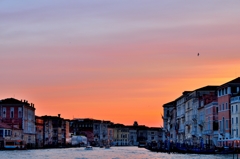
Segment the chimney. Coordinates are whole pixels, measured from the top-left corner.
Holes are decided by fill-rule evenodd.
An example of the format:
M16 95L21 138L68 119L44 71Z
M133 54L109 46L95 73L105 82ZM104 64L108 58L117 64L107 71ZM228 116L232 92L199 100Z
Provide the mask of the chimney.
M58 114L59 119L61 115L62 114Z

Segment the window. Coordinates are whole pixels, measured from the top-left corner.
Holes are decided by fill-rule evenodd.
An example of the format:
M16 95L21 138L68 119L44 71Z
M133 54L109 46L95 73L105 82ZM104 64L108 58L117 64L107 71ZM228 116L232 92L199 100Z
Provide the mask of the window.
M221 111L221 106L219 104L219 111Z
M14 118L14 107L11 107L10 110L10 118Z
M6 118L6 107L3 107L3 118Z
M18 107L18 118L22 118L22 108L20 107Z
M233 112L233 105L232 107L232 114Z
M226 103L226 109L228 109L228 103Z
M238 124L238 117L236 117L236 124Z
M234 124L234 118L232 118L232 124Z
M222 123L222 129L225 129L225 118L223 116Z
M228 121L230 120L226 120L226 129L228 129Z
M3 130L0 130L0 137L3 137Z
M238 137L238 127L236 130L236 137Z
M208 117L208 130L210 130L210 123L211 125L210 121L210 117Z
M224 110L224 104L222 104L222 110Z
M238 112L238 105L236 105L236 112Z

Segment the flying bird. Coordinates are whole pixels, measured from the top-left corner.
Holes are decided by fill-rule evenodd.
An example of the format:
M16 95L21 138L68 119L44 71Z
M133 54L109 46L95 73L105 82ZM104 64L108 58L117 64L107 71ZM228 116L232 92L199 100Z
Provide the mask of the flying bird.
M201 55L199 54L198 52L197 56Z

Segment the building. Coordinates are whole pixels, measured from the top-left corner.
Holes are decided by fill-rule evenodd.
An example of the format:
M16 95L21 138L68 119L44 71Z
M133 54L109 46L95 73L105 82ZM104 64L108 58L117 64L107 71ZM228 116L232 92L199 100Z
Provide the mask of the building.
M34 104L30 103L29 104L27 100L19 100L12 98L8 98L0 101L0 117L2 120L2 122L7 124L10 125L16 129L19 129L23 131L23 133L16 133L21 136L15 136L17 137L24 141L28 146L29 147L34 147L35 145L36 140L35 139L35 109Z
M229 141L231 142L231 111L230 102L231 97L239 93L240 89L240 77L237 78L232 80L218 87L217 94L218 92L218 113L219 131L219 137L218 135L219 146L225 146L229 144L230 144ZM235 122L233 121L232 121L233 124Z
M202 87L193 91L186 96L185 107L185 140L188 144L192 145L196 145L199 144L202 139L202 129L203 125L199 124L204 118L205 117L202 117L200 111L202 106L204 106L204 104L208 104L205 102L211 102L207 100L209 98L206 98L206 100L202 100L203 97L210 94L215 94L216 91L218 86L204 86L206 87Z
M176 120L176 125L177 123L176 128L177 131L176 136L177 134L176 138L178 139L176 139L178 143L183 143L185 140L185 106L186 98L189 93L191 93L191 91L187 91L183 92L181 96L175 100L176 102L177 113Z
M66 131L69 131L69 127L68 120L66 120L60 117L60 114L58 114L58 116L44 116L40 117L43 119L43 146L46 147L59 147L66 146L66 142L68 137L67 134L70 133Z
M167 103L163 105L163 107L164 115L162 116L163 122L163 132L164 130L163 140L169 139L170 135L170 111L174 108L176 107L176 102L174 101Z
M100 145L101 147L101 145L105 145L108 144L108 126L112 124L110 121L99 120L95 120L93 124L93 131L94 137L94 141Z
M138 146L137 137L137 130L138 129L134 128L134 126L130 126L128 127L129 129L129 139L128 137L129 141L130 142L128 142L130 146Z
M169 121L170 123L169 130L170 136L169 136L170 138L169 139L174 142L177 142L177 138L178 126L179 126L176 119L177 114L176 107L172 107L174 108L170 111L169 117Z
M96 143L94 141L93 124L94 126L95 119L85 118L76 118L70 121L70 133L74 135L79 135L86 136L88 141L91 145L96 145Z
M43 131L44 133L43 127L44 123L43 118L39 117L40 116L35 116L35 120L36 134L36 138L35 136L36 142L36 147L39 148L43 147Z
M234 147L238 147L240 145L239 140L240 142L240 137L239 133L240 125L239 118L240 120L240 109L239 111L240 103L240 93L237 94L231 97L231 103L230 101L231 107L231 135L232 145L234 145Z
M1 150L4 146L4 142L5 143L9 141L15 141L17 140L22 141L22 138L21 137L23 133L22 129L19 129L9 125L0 121L0 148Z
M156 143L161 141L161 137L163 137L161 135L162 131L160 130L163 130L159 127L160 128L154 127L150 127L152 128L148 128L147 133L147 143L156 142Z
M110 127L108 127L108 139L107 144L109 145L113 145L114 141L114 129Z
M110 126L114 131L114 145L119 146L125 146L129 145L129 128L126 126L122 124L114 124Z
M218 104L214 99L213 101L204 105L204 109L201 109L199 113L199 121L198 125L200 126L200 133L202 137L203 143L210 146L211 145L219 146L218 145L218 109Z

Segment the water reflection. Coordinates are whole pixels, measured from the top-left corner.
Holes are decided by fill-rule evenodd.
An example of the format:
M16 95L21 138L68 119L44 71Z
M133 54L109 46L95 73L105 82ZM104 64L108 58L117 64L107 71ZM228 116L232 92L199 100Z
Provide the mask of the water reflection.
M79 148L57 149L50 149L36 150L4 151L0 151L0 158L3 159L57 159L176 159L174 158L181 159L188 159L186 158L193 159L232 159L234 155L208 155L186 154L173 154L161 153L151 152L143 148L131 147L111 147L110 149L98 148L93 148L93 150L89 151L88 151L83 148ZM236 159L237 159L237 157L236 153L234 157ZM240 159L240 155L238 158Z

